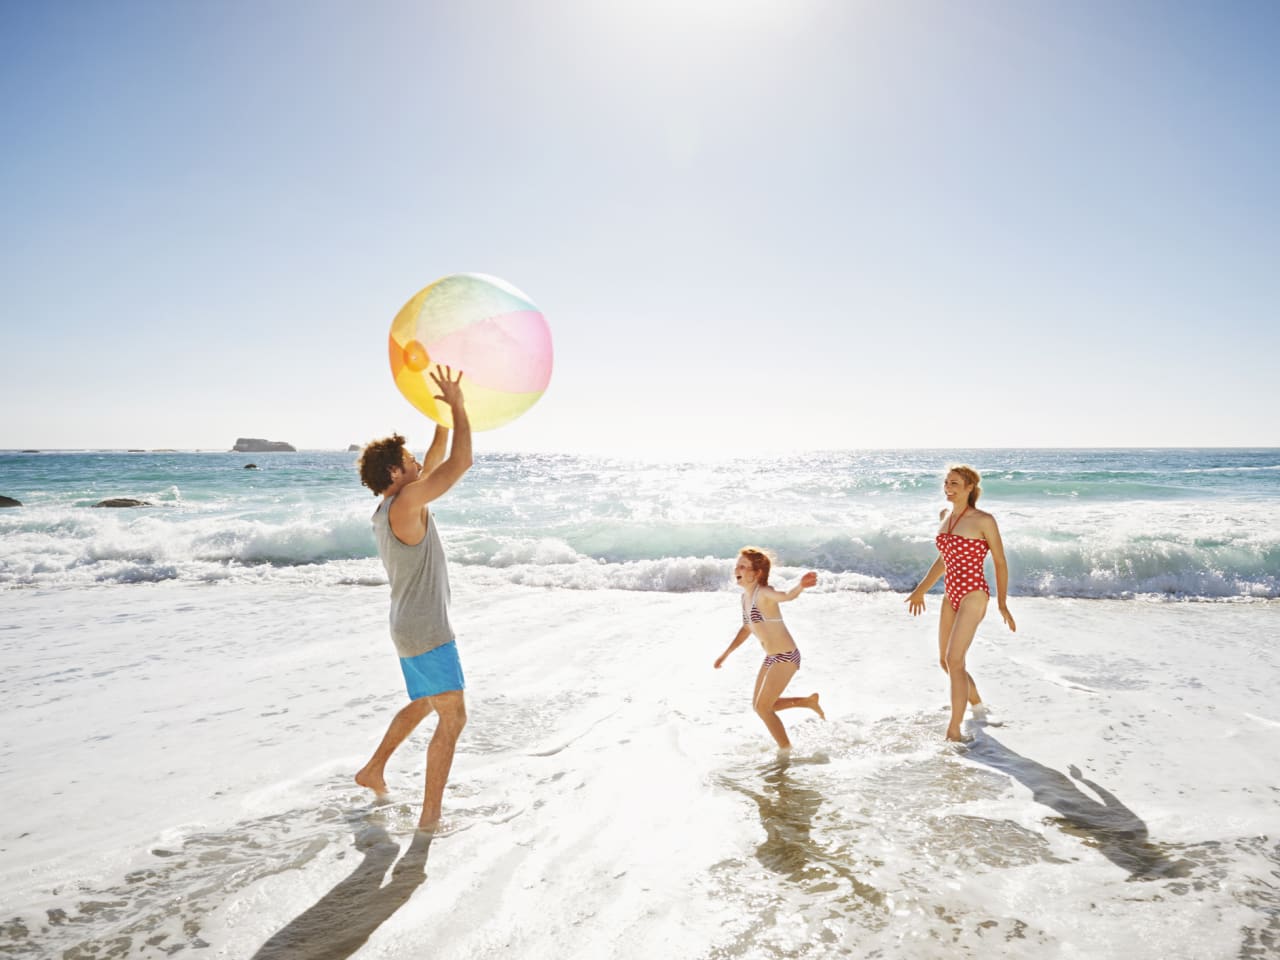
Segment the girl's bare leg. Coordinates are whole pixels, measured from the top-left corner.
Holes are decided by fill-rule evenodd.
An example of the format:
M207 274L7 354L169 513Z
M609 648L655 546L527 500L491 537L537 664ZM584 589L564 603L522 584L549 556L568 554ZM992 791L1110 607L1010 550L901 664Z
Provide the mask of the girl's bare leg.
M754 709L764 722L779 747L786 749L790 747L790 742L783 725L776 712L775 705L784 689L798 669L794 663L778 662L767 667L763 666L757 679Z
M944 656L944 667L950 676L951 714L945 737L953 741L962 741L961 724L971 691L976 697L976 688L966 670L965 659L968 649L985 614L989 599L988 595L980 591L972 591L961 601L959 610L954 612L950 634Z
M787 709L801 707L809 708L818 714L824 720L825 714L819 703L819 694L815 692L807 697L783 697L778 699L774 705L775 712Z

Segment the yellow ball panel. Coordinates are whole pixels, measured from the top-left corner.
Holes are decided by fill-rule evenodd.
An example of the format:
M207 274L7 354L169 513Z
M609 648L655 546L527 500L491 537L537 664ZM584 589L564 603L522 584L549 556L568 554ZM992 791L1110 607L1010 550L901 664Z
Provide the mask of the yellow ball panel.
M531 407L544 392L511 393L492 390L473 384L469 384L464 376L462 386L466 409L473 430L482 431L499 427L515 419ZM448 407L433 400L437 412L433 413L414 403L434 420L449 428L453 427L452 412Z
M424 374L412 370L403 366L395 379L396 385L403 395L419 410L438 423L448 423L441 417L449 417L448 407L441 407L434 397L436 386Z

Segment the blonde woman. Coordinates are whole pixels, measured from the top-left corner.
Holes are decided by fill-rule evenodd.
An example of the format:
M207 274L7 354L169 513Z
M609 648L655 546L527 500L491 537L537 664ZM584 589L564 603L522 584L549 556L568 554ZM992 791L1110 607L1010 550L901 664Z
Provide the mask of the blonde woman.
M999 612L1011 631L1016 631L1016 624L1007 606L1008 568L996 520L991 514L977 509L976 504L981 493L980 476L971 466L959 465L949 469L944 482L944 493L952 508L940 513L941 523L935 541L939 554L923 579L906 600L910 613L916 616L925 610L925 594L945 573L945 596L939 619L939 656L941 667L949 676L951 711L945 738L950 741L963 741L961 726L967 703L978 707L982 702L975 683L966 668L966 655L989 604L990 589L984 575L984 562L989 551L994 565Z
M763 551L752 546L741 550L734 569L735 581L743 588L742 607L742 626L726 649L713 664L718 670L729 655L754 632L762 645L765 655L753 690L753 706L781 750L789 750L791 744L778 714L780 710L805 706L825 718L817 692L805 697L780 697L800 666L800 653L780 614L779 604L796 599L805 589L817 585L817 574L811 571L804 574L799 583L789 591L784 592L771 587L768 582L772 559Z

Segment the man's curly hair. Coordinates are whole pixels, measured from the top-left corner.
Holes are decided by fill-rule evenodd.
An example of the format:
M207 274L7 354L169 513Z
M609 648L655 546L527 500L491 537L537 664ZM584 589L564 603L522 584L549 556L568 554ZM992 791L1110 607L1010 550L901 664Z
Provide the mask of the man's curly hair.
M405 437L397 433L392 436L374 441L365 446L357 463L362 484L371 489L374 495L380 495L394 482L391 473L392 468L399 468L404 466Z

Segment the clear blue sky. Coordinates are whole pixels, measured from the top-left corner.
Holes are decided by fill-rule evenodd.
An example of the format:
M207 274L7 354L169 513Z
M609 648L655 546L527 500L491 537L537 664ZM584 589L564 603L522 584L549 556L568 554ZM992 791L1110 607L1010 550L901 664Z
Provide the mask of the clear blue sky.
M384 344L392 316L415 291L440 275L471 270L505 277L540 304L552 326L557 361L548 393L521 421L479 437L478 448L674 454L879 446L1280 445L1275 409L1280 329L1280 4L1269 2L810 2L806 0L473 0L469 2L6 2L0 2L0 447L227 447L242 434L335 448L398 429L423 443L431 430L392 385Z

